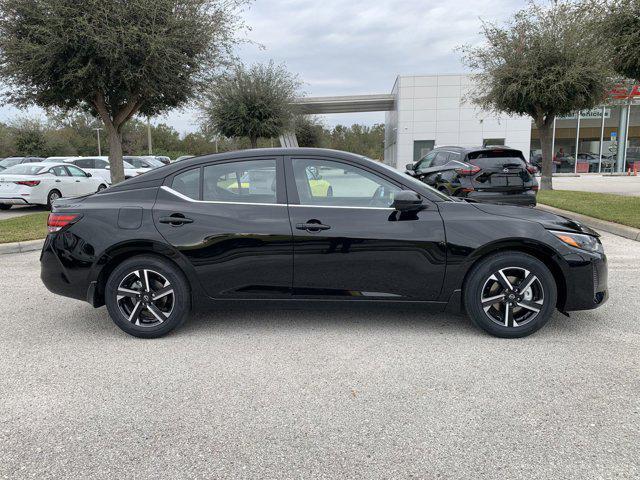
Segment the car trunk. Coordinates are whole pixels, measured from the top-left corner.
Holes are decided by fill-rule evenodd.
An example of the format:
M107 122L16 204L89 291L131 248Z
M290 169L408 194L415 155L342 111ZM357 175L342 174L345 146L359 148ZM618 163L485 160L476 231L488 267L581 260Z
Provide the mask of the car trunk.
M531 175L527 169L527 164L518 151L502 150L490 151L473 152L468 155L467 162L482 169L472 177L472 184L474 189L484 191L519 191L529 188L532 179Z
M17 192L23 189L25 185L22 185L16 182L34 182L42 180L42 177L31 175L2 175L2 172L0 172L0 193L12 193Z

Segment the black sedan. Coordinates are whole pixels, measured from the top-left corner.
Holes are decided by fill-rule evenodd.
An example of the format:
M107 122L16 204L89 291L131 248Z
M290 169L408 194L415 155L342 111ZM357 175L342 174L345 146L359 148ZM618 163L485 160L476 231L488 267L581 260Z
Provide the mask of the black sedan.
M41 277L49 291L88 302L97 308L105 304L115 324L136 337L161 337L182 323L192 309L223 301L253 301L278 300L420 303L427 310L465 311L477 325L495 336L520 338L541 328L555 312L596 308L607 299L607 262L597 233L567 218L529 208L473 203L450 197L396 170L363 157L337 151L302 149L259 149L199 157L161 167L90 196L58 200L48 220L49 232L41 256Z
M454 147L437 147L414 164L406 164L406 173L451 196L473 199L482 202L535 206L538 186L535 176L537 169L532 165L527 163L521 151L504 146L468 148Z

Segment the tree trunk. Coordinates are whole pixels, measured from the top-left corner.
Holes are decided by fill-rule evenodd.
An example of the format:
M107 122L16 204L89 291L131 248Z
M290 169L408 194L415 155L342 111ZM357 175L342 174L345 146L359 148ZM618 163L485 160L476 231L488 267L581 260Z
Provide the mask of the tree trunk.
M256 137L250 137L251 147L253 149L257 148L258 146L258 138Z
M541 190L553 190L552 176L553 172L553 153L552 149L553 135L553 118L548 118L536 122L540 138L542 155L542 167L540 187Z
M109 157L111 181L113 185L117 184L125 179L123 163L122 138L121 132L117 128L107 126L109 145Z

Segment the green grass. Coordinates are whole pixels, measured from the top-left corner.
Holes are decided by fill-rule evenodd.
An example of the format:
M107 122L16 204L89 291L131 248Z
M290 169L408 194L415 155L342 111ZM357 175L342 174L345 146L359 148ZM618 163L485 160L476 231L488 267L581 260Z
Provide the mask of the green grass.
M625 196L609 194L561 190L539 191L537 199L539 203L600 219L633 227L640 228L640 196Z
M46 237L47 233L47 222L48 212L29 214L24 216L2 220L0 220L0 243L5 243L16 242L39 239Z

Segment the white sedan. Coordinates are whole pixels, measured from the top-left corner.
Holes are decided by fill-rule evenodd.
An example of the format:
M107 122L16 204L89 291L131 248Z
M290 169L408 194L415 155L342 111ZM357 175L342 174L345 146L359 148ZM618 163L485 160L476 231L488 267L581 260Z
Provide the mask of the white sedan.
M94 193L107 188L107 183L104 179L94 176L73 165L58 163L33 163L17 165L0 172L0 209L4 210L9 209L13 205L46 205L50 207L53 202L59 198L79 196Z
M70 163L80 168L96 177L99 177L111 184L111 180L110 165L107 157L71 157L64 160L65 163ZM148 168L137 168L125 161L123 161L125 179L131 178L146 172L150 169Z

